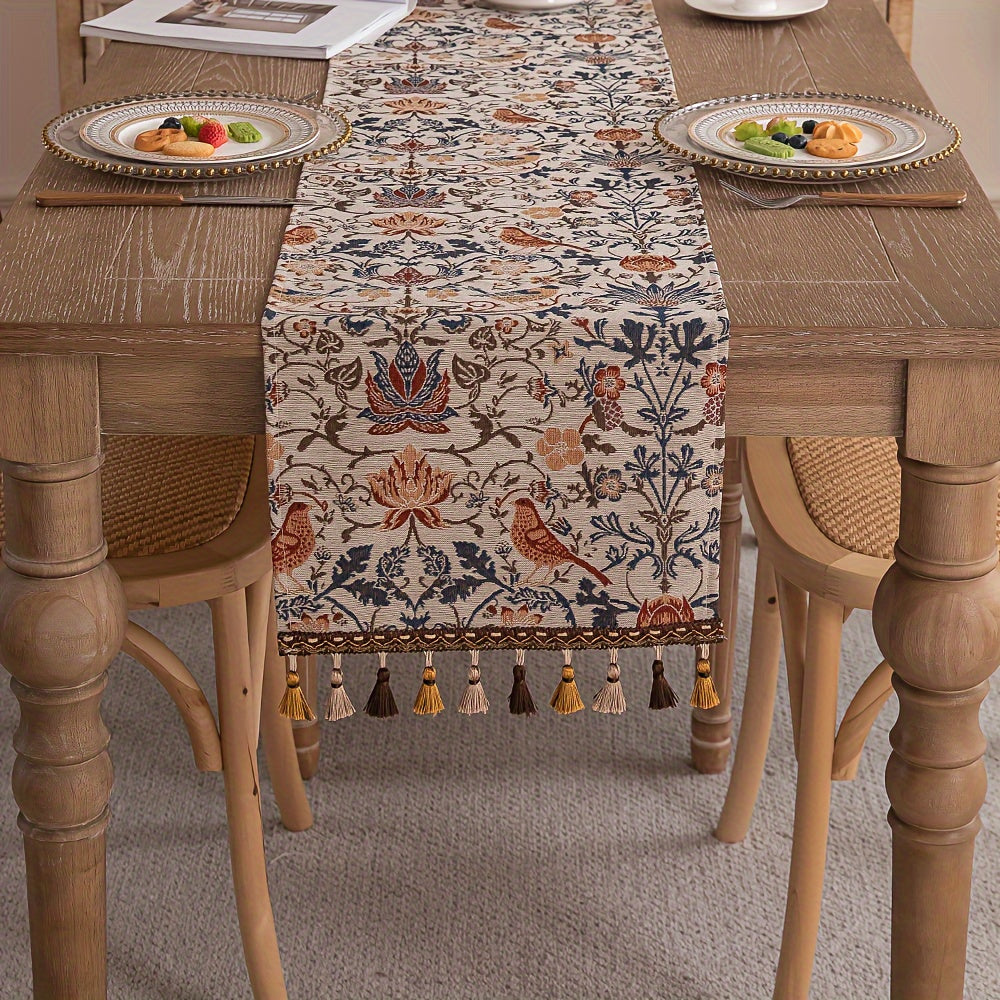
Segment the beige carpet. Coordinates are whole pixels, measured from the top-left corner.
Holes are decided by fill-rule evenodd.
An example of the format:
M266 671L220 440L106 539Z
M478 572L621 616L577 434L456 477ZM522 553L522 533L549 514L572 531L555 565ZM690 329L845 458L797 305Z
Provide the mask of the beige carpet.
M794 775L786 707L782 701L755 826L745 844L726 848L710 836L725 790L725 777L701 777L688 768L686 712L648 712L649 671L645 653L623 655L623 682L634 709L619 718L596 716L513 718L506 712L510 657L490 656L483 676L495 709L486 718L405 716L384 724L362 717L325 728L322 769L310 789L317 824L308 833L291 835L280 826L266 780L264 801L271 887L290 995L295 1000L562 1000L729 1000L767 1000L780 938L791 825ZM117 771L109 852L110 995L129 1000L232 1000L248 996L230 888L221 777L196 773L172 705L140 667L120 659L105 702ZM889 842L882 777L891 709L887 709L854 784L835 787L828 885L813 994L814 1000L864 1000L887 995ZM23 872L13 801L7 796L0 817L0 997L21 999L31 994ZM1000 998L1000 863L995 799L979 840L967 997ZM201 608L146 616L211 689L210 642L207 615ZM844 673L857 683L876 660L868 617L858 613L848 624ZM536 701L543 704L559 676L557 659L533 656L529 675ZM6 692L0 710L0 770L10 773L16 704ZM439 673L447 706L457 706L465 676L461 657ZM347 687L358 706L366 699L374 671L367 663L348 666ZM417 662L393 672L397 701L409 704L420 680ZM747 633L754 550L744 547L741 640ZM677 690L688 688L690 654L674 650L667 665ZM587 698L603 680L603 661L594 655L578 671ZM997 698L983 712L988 735L999 730Z

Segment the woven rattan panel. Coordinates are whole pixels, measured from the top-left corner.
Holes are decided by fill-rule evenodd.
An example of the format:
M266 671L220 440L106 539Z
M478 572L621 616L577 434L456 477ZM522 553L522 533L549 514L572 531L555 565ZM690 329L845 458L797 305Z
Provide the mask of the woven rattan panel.
M102 467L102 494L105 534L111 557L143 556L181 551L202 544L221 534L232 522L243 503L250 470L254 443L254 437L187 437L119 436L104 438L105 461ZM0 510L0 534L3 528L3 516Z
M788 453L798 489L810 516L822 533L836 543L851 551L891 560L897 534L900 497L900 474L896 456L896 441L892 438L819 438L790 438L787 442ZM1000 543L1000 508L998 508L998 543Z

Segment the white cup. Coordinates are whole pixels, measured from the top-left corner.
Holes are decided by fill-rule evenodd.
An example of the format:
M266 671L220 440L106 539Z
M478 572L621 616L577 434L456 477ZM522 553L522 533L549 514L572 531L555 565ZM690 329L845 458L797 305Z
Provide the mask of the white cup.
M759 15L768 14L776 12L778 8L778 4L777 0L734 0L734 9L738 12L742 13Z

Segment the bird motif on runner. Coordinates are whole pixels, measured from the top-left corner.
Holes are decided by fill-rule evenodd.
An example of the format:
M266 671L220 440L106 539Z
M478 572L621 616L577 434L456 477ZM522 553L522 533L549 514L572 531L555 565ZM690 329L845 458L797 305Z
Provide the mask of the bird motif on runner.
M556 567L566 562L572 562L593 576L606 587L611 585L611 580L601 571L574 553L546 526L533 502L528 497L520 497L514 501L514 514L510 531L511 539L516 550L535 567L524 582L530 582L540 569L546 570L544 580L549 579Z
M276 582L288 593L289 589L281 579L286 576L292 583L292 590L305 590L304 585L294 577L293 572L305 564L312 555L316 545L316 537L310 519L308 504L297 500L291 504L280 529L271 542L272 558Z
M520 227L503 227L500 232L500 239L510 245L530 249L546 249L552 247L562 247L586 253L590 252L588 248L543 238L528 232Z

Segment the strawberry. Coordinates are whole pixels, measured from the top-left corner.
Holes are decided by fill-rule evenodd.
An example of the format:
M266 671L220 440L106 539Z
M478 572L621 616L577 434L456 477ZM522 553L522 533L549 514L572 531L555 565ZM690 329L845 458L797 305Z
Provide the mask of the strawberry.
M208 143L217 148L220 147L228 141L228 135L225 126L219 122L214 120L206 120L199 129L197 139L201 142Z

